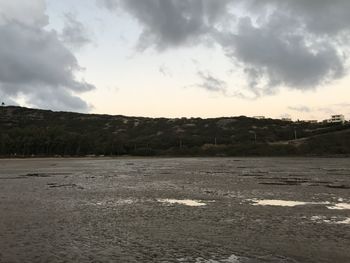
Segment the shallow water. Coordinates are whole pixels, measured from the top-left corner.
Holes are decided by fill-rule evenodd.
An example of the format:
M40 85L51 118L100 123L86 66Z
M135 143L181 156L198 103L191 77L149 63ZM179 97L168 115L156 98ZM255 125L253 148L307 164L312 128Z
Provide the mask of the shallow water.
M336 204L332 206L327 206L328 209L339 210L350 210L350 203L340 203Z
M292 207L300 206L313 205L328 205L326 206L328 209L335 210L350 210L350 203L333 203L333 204L328 201L326 202L305 202L301 201L281 200L266 200L250 199L249 202L252 202L252 205L259 206L271 206Z
M334 216L329 218L325 216L313 216L312 218L311 216L311 221L319 223L336 224L350 224L350 218L342 218Z
M247 201L253 201L253 205L258 206L273 206L292 207L306 205L315 204L319 204L321 203L306 202L298 201L279 200L262 200L252 199Z
M350 224L350 192L347 188L350 184L350 159L254 158L177 158L163 159L151 158L107 159L46 159L0 160L0 262L207 262L271 263L308 262L350 262Z
M201 201L191 200L186 200L168 199L157 199L157 201L161 203L174 204L178 204L187 206L194 207L206 206L207 204Z

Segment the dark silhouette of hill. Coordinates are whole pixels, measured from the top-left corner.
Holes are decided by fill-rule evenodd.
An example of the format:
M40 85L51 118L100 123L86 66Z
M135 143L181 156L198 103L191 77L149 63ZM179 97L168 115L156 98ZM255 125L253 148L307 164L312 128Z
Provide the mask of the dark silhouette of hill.
M320 156L345 155L350 154L350 125L297 122L291 122L273 119L266 119L260 120L242 116L238 117L205 119L197 118L180 118L176 119L135 117L59 112L10 106L4 107L0 108L0 156L79 156L94 155L117 156L125 155L146 156L160 155L169 156L293 156L316 155Z

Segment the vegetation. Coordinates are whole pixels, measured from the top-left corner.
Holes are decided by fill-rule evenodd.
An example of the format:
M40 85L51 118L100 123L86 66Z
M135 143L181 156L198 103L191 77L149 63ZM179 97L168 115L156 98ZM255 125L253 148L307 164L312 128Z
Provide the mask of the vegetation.
M301 155L325 155L350 154L350 125L313 124L304 122L292 122L269 119L259 120L242 116L240 117L204 119L198 118L182 119L148 118L57 112L9 106L0 108L0 156L80 156L93 155L116 156L125 155L148 156L156 155L177 156L278 156Z

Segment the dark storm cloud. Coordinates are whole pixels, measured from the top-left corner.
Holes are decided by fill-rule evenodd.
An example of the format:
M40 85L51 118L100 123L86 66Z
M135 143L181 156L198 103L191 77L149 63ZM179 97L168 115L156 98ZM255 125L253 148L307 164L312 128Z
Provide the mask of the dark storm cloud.
M348 43L341 43L341 34L350 28L345 24L348 19L343 10L350 11L350 5L342 1L281 1L270 0L266 1L246 1L246 10L251 13L251 17L243 17L238 20L236 32L218 32L219 40L225 49L228 56L240 63L246 73L251 88L256 90L259 85L262 90L260 95L272 93L280 86L285 86L297 89L311 89L344 76L346 70L344 69L346 61L344 56L340 51L348 45ZM328 20L326 13L332 10L340 16L335 20L344 21L335 26L333 17ZM314 24L316 21L320 21L317 29Z
M250 18L242 18L237 25L238 29L236 34L228 34L221 35L220 42L224 48L228 57L239 62L244 69L249 79L251 89L256 89L264 80L268 81L264 90L267 93L276 86L286 86L301 89L309 89L324 83L326 81L343 76L344 72L343 62L335 47L326 42L309 43L302 35L296 34L290 34L289 28L292 26L288 23L282 26L280 21L270 21L270 23L279 23L258 28L254 26Z
M159 49L163 49L171 47L175 47L192 44L196 40L205 37L219 19L223 19L223 15L226 6L229 1L225 0L218 1L206 0L195 1L193 0L139 0L98 0L98 3L113 11L117 7L122 8L134 16L143 27L143 31L140 37L139 46L142 50L150 46L154 46Z
M91 42L86 27L79 21L77 19L75 15L71 13L66 13L64 16L65 24L62 30L61 34L61 38L64 43L69 46L75 48L79 48Z
M116 10L119 6L119 0L96 0L96 2L99 7L106 8L109 10Z
M74 111L78 110L82 111L86 111L91 107L87 103L77 96L73 96L69 90L65 89L61 89L60 92L54 91L51 89L45 89L40 92L28 94L29 101L36 102L32 105L41 108L46 108L56 110Z
M139 44L143 48L154 47L162 49L201 44L205 41L212 41L221 45L227 56L235 64L241 67L247 78L247 84L256 97L277 92L279 87L284 86L296 89L312 89L336 79L343 77L346 73L346 60L349 43L347 39L350 27L350 1L346 0L283 0L228 0L223 1L201 0L108 0L96 0L101 4L112 11L118 7L130 13L143 26Z
M5 101L11 103L21 97L31 106L47 108L58 110L73 110L86 111L89 109L89 105L76 95L80 93L88 91L95 87L82 80L77 80L74 74L82 70L75 57L63 44L55 31L49 31L44 28L46 24L42 23L34 23L31 21L37 21L36 17L45 17L44 13L32 13L28 12L26 17L32 17L33 19L24 21L21 16L14 16L4 19L0 19L0 93ZM7 10L0 10L0 15L4 13ZM34 2L43 5L42 1L36 1ZM43 10L38 8L39 11Z
M267 0L263 1L259 0L247 0L246 3L249 9L256 12L261 12L261 9L269 9L273 11L273 14L280 13L284 13L291 17L296 17L299 21L299 26L304 28L308 31L316 34L335 35L341 32L349 30L350 16L349 17L350 5L350 1L346 0L287 0Z

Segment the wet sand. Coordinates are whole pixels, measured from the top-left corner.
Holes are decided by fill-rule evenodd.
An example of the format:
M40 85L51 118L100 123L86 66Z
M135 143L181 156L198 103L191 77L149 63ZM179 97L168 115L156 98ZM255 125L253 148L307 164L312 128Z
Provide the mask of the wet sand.
M135 159L48 159L0 160L0 262L209 262L240 262L244 263L273 262L350 262L350 159L252 158L209 158Z

